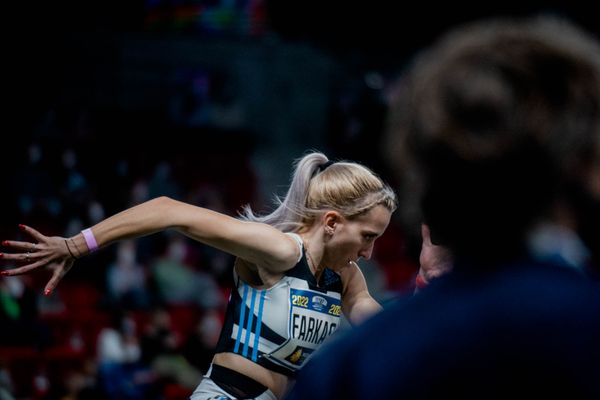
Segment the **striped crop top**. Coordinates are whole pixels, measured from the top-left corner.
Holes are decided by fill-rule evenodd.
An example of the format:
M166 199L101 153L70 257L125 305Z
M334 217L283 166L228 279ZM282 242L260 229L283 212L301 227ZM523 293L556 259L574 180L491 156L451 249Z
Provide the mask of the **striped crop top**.
M324 270L318 283L309 268L300 236L289 233L298 243L301 249L301 255L296 265L287 272L275 285L267 289L256 289L243 281L234 270L234 279L235 285L230 296L223 327L216 350L217 353L230 352L238 354L270 370L292 377L303 366L310 355L336 330L340 323L342 283L339 275L328 268Z

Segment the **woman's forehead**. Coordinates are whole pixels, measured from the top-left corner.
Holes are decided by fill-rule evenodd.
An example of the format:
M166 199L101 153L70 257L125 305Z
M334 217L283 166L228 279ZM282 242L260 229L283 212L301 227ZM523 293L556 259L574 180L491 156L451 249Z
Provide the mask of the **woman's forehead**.
M390 210L386 207L382 205L378 205L371 209L367 212L356 217L354 221L362 225L363 228L371 230L377 233L382 233L387 227L390 221L392 214Z

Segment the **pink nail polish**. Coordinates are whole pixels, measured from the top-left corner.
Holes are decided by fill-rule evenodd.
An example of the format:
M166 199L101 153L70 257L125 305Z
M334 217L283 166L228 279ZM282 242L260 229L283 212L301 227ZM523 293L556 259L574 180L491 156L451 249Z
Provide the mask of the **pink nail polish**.
M2 253L0 253L0 258L3 258L4 254Z
M8 246L9 244L10 243L6 240L2 242L3 247L4 246Z
M8 274L8 271L0 271L0 275L4 276L8 276L9 272Z
M24 230L25 229L25 225L21 224L18 225L21 230Z
M49 296L51 293L52 292L48 289L47 288L44 292L45 297L46 296Z

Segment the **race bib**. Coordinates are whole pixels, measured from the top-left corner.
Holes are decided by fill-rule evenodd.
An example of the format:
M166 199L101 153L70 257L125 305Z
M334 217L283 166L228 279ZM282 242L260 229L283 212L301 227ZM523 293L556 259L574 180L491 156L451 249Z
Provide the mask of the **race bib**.
M309 357L323 342L326 338L333 334L339 325L341 313L341 300L318 292L300 289L290 289L290 312L288 326L288 340L276 350L269 354L269 358L276 358L278 362L293 370L299 369Z

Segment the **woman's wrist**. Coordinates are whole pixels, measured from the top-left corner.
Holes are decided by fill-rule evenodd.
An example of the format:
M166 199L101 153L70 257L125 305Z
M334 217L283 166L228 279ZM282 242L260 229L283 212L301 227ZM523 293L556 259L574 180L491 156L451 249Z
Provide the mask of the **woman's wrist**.
M79 234L65 239L65 243L70 254L73 258L77 260L90 253L86 251L85 242L83 236Z
M98 250L98 245L95 237L90 227L86 229L82 230L81 233L84 239L89 252L90 253L92 253Z
M73 243L70 243L72 239L70 238L66 238L68 239L64 239L64 242L68 252L72 259L73 258L75 260L79 259L80 257L75 255L74 250L73 248L72 250Z

